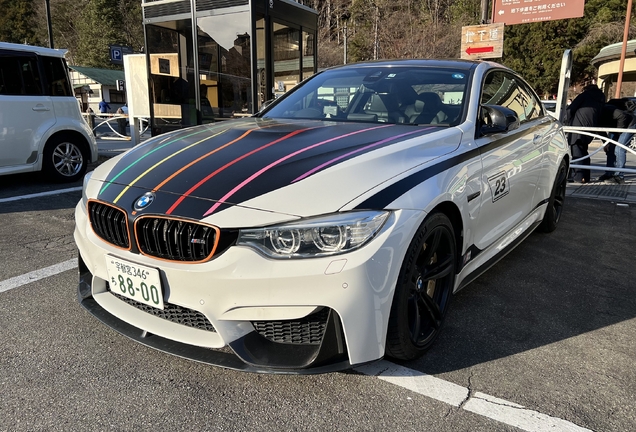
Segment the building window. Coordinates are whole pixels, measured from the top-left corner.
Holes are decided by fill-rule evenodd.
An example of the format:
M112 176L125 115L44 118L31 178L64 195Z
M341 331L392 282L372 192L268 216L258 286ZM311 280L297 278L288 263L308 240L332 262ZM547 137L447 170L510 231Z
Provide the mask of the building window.
M110 93L110 102L113 103L119 103L123 104L126 103L125 93L120 91L110 90L109 95Z

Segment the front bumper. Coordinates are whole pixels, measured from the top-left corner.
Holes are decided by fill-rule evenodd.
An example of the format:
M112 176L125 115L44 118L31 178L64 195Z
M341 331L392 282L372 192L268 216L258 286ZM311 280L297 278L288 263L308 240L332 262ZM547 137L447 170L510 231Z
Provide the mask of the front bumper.
M212 349L184 343L149 333L118 318L102 307L91 295L91 287L88 281L93 278L80 257L80 268L78 292L78 300L86 310L103 323L120 333L146 346L187 359L235 370L260 373L299 374L314 374L332 372L347 369L353 366L349 361L339 317L331 310L327 323L327 327L320 345L316 346L309 345L297 347L273 342L253 332L230 343L230 349Z
M97 237L90 227L84 208L80 203L76 209L75 239L79 249L80 282L78 289L79 301L87 310L105 324L142 344L182 357L228 368L255 372L286 373L318 373L341 370L383 358L386 332L395 283L408 243L424 215L419 212L395 212L375 239L363 248L341 256L300 260L270 260L245 247L232 247L211 261L199 264L163 262L116 248ZM183 322L181 315L175 319L147 311L109 291L106 264L108 254L160 270L165 301L180 313L195 314L194 320L207 320L211 325L209 329Z

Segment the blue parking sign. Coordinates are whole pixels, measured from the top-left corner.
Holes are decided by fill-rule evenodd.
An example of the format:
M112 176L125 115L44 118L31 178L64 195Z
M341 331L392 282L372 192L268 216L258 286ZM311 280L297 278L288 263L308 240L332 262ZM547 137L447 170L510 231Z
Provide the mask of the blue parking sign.
M110 60L112 64L116 64L123 65L123 56L129 54L133 54L134 52L131 46L109 45L110 55Z
M120 47L110 47L110 59L116 61L120 61L122 60L121 49Z
M123 51L121 46L110 46L110 55L111 63L116 64L122 64L123 62Z

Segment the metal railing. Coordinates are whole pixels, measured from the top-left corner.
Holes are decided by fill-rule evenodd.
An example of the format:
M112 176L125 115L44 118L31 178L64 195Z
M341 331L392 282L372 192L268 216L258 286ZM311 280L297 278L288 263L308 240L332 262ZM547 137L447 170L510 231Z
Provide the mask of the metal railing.
M628 152L636 156L636 146L632 140L629 145L623 145L618 142L596 132L602 132L609 135L614 132L621 133L623 132L632 133L636 136L636 129L616 128L586 127L570 126L563 126L564 133L575 133L590 136L596 139L601 140L602 144L599 148L595 150L586 156L577 159L573 159L570 164L570 168L585 169L605 171L621 172L625 173L636 174L636 169L624 167L620 168L603 166L589 165L581 165L576 163L586 159L589 159L605 148L610 143L623 148Z
M122 134L113 128L113 124L111 122L125 119L132 126L134 123L133 118L126 114L96 113L82 113L83 118L91 128L93 132L93 135L97 137L97 129L103 125L107 125L109 129L117 136L99 137L103 139L120 140L130 141L132 137ZM139 134L141 135L147 131L149 127L149 119L141 117L140 119Z

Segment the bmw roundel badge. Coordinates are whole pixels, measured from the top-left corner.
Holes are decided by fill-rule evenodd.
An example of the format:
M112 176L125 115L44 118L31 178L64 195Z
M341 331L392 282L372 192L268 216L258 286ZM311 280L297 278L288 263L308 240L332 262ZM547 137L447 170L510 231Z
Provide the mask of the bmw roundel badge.
M134 204L134 208L136 211L140 211L146 208L153 202L155 198L155 194L151 192L148 192L138 198Z

